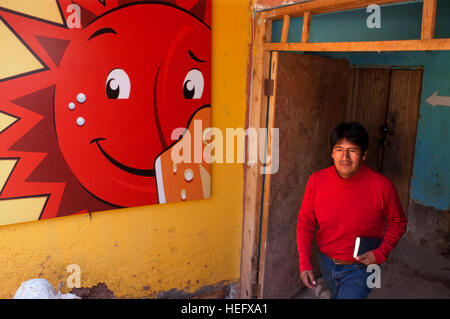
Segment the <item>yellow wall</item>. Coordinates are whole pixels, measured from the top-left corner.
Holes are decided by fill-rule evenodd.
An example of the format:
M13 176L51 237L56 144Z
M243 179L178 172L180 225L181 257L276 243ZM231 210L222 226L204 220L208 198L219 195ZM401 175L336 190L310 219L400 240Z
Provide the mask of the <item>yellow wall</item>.
M119 297L131 298L146 297L156 297L159 292L165 292L174 289L192 294L202 287L225 281L232 282L239 280L242 236L243 188L243 166L238 164L214 164L212 170L212 199L160 206L134 208L59 218L0 227L0 298L11 298L22 282L32 278L46 278L56 288L60 282L66 283L67 276L66 267L71 264L78 264L81 268L81 285L87 288L103 282ZM248 46L251 41L251 28L249 2L241 0L213 0L212 47L212 96L213 126L222 129L224 133L226 128L245 127L247 66L248 62ZM54 0L41 0L48 5L36 7L35 15L51 17L54 11ZM0 59L0 70L9 64L8 71L12 70L11 62ZM0 0L0 4L12 4L12 1ZM4 32L0 34L1 42L6 36ZM0 214L7 211L0 207Z

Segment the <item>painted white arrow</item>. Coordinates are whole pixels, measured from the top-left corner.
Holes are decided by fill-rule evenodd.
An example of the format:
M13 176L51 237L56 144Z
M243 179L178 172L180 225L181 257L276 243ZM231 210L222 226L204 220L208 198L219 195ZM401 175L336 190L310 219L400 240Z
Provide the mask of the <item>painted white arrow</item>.
M446 106L450 106L450 97L440 96L436 95L438 94L438 91L437 91L425 101L434 107L437 105Z

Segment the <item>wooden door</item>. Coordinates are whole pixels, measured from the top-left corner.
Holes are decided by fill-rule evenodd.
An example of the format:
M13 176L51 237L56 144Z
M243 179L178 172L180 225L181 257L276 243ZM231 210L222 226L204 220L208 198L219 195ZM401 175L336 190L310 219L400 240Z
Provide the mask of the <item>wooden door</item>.
M421 70L392 70L390 85L390 96L387 111L386 125L389 130L387 140L384 147L383 158L382 173L390 178L395 185L405 213L407 215L409 204L410 182L412 177L419 112L423 73Z
M395 185L404 210L406 215L409 204L409 193L412 174L420 101L422 82L422 70L384 69L367 69L353 68L350 73L350 81L346 114L346 121L357 121L365 126L369 134L369 149L366 163L372 168L389 177Z
M367 130L369 134L369 143L368 154L366 162L370 168L381 171L381 161L382 155L380 151L380 145L383 141L383 133L381 127L385 124L387 113L387 107L389 99L389 91L391 70L387 69L362 69L356 68L351 70L350 75L348 99L346 113L346 122L355 121L360 122Z
M301 287L296 237L297 217L308 178L313 172L331 165L329 135L333 127L345 118L347 87L349 72L349 64L347 60L338 60L320 57L281 52L274 54L272 61L272 73L271 78L275 81L273 95L270 99L271 113L274 117L272 126L279 129L279 171L270 177L269 198L268 210L262 215L266 220L266 240L262 239L259 284L262 298L289 298L296 294ZM317 261L312 260L317 273Z

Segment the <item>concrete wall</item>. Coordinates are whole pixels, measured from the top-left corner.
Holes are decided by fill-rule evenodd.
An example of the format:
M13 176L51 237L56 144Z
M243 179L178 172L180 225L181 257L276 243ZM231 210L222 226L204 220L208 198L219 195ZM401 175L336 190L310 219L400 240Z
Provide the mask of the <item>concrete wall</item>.
M212 166L212 198L207 200L157 206L142 207L66 217L0 227L0 298L11 298L23 281L38 277L48 279L55 288L61 282L66 283L68 264L78 264L81 268L81 286L91 287L103 282L118 297L132 298L149 297L186 297L211 290L219 286L235 283L239 280L242 237L243 185L243 166L236 164L221 164ZM212 125L220 129L245 127L247 100L246 94L249 47L251 40L251 14L249 1L235 0L212 0ZM28 6L16 1L0 1L4 5L16 6L30 14L52 20L58 19L58 11L53 0L28 1ZM14 61L0 60L0 70L14 70ZM0 39L3 43L10 35L0 28ZM25 210L32 208L25 203L19 208ZM33 67L34 60L30 59L28 67ZM10 49L2 46L1 51ZM10 41L12 48L16 43Z
M450 253L449 245L450 239L449 223L450 195L450 135L450 106L433 106L425 101L438 90L439 96L450 96L450 51L432 52L363 53L312 53L333 58L348 58L353 65L424 66L423 83L414 161L413 176L411 181L408 234L413 239L438 253ZM368 29L366 21L370 14L363 10L356 10L342 13L312 16L310 42L317 42L395 40L420 39L422 3L411 4L387 6L381 8L381 28ZM439 0L436 27L436 38L450 38L450 1ZM288 42L300 42L302 19L297 17L291 23ZM282 22L277 21L274 25L273 42L280 42Z

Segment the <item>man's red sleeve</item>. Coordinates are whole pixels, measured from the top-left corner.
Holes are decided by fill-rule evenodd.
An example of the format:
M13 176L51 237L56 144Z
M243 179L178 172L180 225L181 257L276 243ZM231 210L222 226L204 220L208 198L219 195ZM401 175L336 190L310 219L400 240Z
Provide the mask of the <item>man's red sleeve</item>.
M313 191L314 185L312 178L310 177L307 184L298 216L297 227L297 243L299 258L300 271L312 270L311 257L312 246L312 242L314 237L316 226L316 221L314 213L313 202Z
M397 193L394 184L389 181L388 186L384 188L383 197L384 213L387 219L387 224L385 234L384 233L382 244L378 248L373 251L378 265L385 261L392 250L396 245L406 230L407 220L404 213Z

